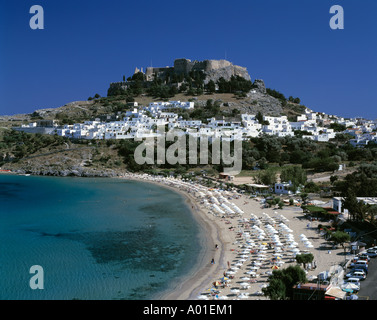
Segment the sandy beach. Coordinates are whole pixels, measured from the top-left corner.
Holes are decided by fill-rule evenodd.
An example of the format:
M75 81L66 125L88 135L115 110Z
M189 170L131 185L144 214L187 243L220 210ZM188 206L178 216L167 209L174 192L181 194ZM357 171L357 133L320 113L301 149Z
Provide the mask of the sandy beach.
M260 199L231 192L221 192L198 185L190 184L178 179L161 178L145 175L128 174L121 178L128 179L133 179L161 185L180 193L187 199L187 205L191 208L193 215L202 229L203 239L201 244L203 248L196 264L192 269L192 273L187 275L168 292L157 298L163 300L196 300L201 299L238 300L268 300L261 293L262 288L268 284L267 279L272 272L273 268L284 268L291 265L296 265L294 254L308 252L314 254L314 261L311 269L307 270L307 278L310 279L325 271L333 272L340 262L345 260L344 252L342 248L333 249L318 231L318 221L310 221L305 218L301 208L293 206L287 206L282 209L266 208L261 207ZM218 280L218 286L213 285Z

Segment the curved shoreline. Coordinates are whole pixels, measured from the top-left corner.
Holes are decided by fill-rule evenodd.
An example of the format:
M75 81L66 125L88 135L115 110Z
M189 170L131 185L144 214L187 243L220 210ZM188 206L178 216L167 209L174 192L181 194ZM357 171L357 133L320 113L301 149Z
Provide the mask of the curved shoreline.
M262 245L266 244L250 231L253 224L249 218L243 218L236 214L217 214L208 209L209 203L204 200L207 188L195 184L191 185L178 179L172 179L146 175L128 174L120 178L151 183L168 188L181 194L186 200L194 218L198 223L203 236L200 241L203 247L197 261L188 274L181 276L176 284L171 285L167 290L155 297L160 300L197 300L203 298L210 299L210 292L206 289L211 289L215 281L219 280L232 269L238 269L238 274L233 276L230 284L221 288L221 297L211 297L215 299L240 299L235 293L236 289L244 295L242 299L255 300L270 300L263 295L261 289L267 285L269 276L272 272L272 266L277 263L271 262L275 247L267 248L266 253L270 258L263 258L255 279L246 278L250 273L249 269L255 261L260 260L255 252L260 250L250 250L251 255L245 260L249 262L239 264L246 242L247 235ZM310 251L315 257L315 267L307 270L307 276L315 277L322 271L334 272L344 262L343 249L339 248L328 249L328 243L321 235L318 228L319 221L309 223L302 214L302 210L298 210L294 207L290 207L277 211L273 208L267 209L260 205L259 200L237 195L232 197L232 202L247 215L251 215L260 219L264 229L268 224L265 217L270 215L276 219L274 227L284 218L291 233L300 242L299 237L305 233L312 243L312 247ZM296 260L292 258L292 250L286 247L282 256L281 262L287 266L297 264ZM249 281L247 285L248 289L240 291L241 287L245 287L245 280ZM301 242L298 246L304 251L308 251ZM288 240L283 238L284 246L287 246ZM279 236L284 237L284 232L280 230ZM215 261L215 265L210 263L212 257ZM215 249L215 244L219 244L219 249Z
M163 187L180 194L184 198L193 217L198 224L200 231L199 233L201 248L198 259L189 274L184 275L177 279L177 284L173 285L169 288L155 296L155 300L193 300L198 296L205 286L209 284L214 277L214 274L220 273L222 269L226 269L225 258L225 246L218 228L214 219L210 219L210 216L202 209L198 205L195 198L189 193L177 188L156 181L146 180L141 177L134 176L130 177L121 177L121 179L132 180L148 183L156 184L160 187ZM219 262L212 266L210 262L212 258ZM220 249L216 250L214 244L218 244Z

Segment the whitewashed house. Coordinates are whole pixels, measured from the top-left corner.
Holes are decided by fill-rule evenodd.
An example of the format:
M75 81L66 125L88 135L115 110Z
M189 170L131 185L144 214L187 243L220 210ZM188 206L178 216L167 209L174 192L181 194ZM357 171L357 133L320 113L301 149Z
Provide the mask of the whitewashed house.
M293 194L293 192L289 189L292 187L292 183L290 182L281 182L279 183L275 183L274 189L276 194L284 194L288 195L289 194Z

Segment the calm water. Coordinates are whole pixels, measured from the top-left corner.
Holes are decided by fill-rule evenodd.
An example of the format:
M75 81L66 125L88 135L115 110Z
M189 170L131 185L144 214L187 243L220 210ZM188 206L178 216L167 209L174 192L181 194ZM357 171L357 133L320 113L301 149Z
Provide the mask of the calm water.
M196 261L200 247L199 229L181 195L161 187L141 182L128 181L117 179L67 178L0 175L0 299L150 299L176 282L177 278L187 273ZM28 284L32 276L29 272L32 265L41 265L44 271L44 290L32 290Z

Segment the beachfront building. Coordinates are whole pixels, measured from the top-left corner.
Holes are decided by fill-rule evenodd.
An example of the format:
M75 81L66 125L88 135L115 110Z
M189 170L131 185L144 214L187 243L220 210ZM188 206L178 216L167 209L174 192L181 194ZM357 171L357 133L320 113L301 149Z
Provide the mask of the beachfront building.
M288 182L275 183L274 190L276 194L283 194L288 195L293 194L293 191L291 189L293 185L290 181Z
M342 200L345 198L339 197L333 197L332 200L332 209L337 212L347 214L349 213L348 210L343 208L343 205ZM358 197L356 198L358 201L362 201L364 204L373 205L377 205L377 197Z

